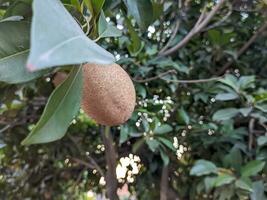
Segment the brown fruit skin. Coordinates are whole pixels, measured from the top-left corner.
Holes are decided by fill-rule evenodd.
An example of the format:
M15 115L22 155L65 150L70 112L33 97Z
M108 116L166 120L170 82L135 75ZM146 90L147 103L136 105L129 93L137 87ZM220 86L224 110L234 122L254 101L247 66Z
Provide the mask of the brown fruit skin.
M83 66L83 76L84 82L82 102L82 107L86 114L88 115L98 123L102 125L113 126L122 124L130 118L135 106L136 99L136 95L134 86L132 80L123 68L116 64L107 65L91 64L87 64Z

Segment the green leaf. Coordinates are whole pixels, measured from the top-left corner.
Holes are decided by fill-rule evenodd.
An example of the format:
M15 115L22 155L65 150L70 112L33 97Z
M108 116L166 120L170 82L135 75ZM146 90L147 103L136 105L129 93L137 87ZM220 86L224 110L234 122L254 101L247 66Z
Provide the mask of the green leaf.
M32 0L16 0L16 2L15 0L13 4L12 2L12 5L8 7L7 11L5 13L4 18L5 18L13 16L23 16L25 17L31 15L31 8Z
M267 104L256 104L255 107L256 108L261 111L266 113L267 111Z
M50 97L42 115L39 121L36 126L32 131L22 143L23 145L27 145L39 143L45 143L54 141L62 138L65 134L71 122L79 110L80 106L82 86L83 83L82 78L82 67L75 67L71 72L68 78L60 85L53 92Z
M190 171L190 175L200 176L214 173L217 173L218 170L215 164L209 161L203 160L198 160L195 164Z
M255 82L255 76L244 76L240 77L240 78L238 82L240 89L244 89L243 90L248 88L253 87L253 83Z
M235 108L226 108L228 109L223 109L216 111L213 115L212 119L215 121L221 121L228 120L234 117L238 114L239 114L239 110Z
M215 185L215 180L218 178L216 177L205 177L204 181L205 187L206 192L209 192Z
M239 111L244 117L246 117L250 114L253 109L252 107L247 107L249 108L240 108Z
M237 78L235 76L228 74L227 74L224 79L219 80L219 82L223 83L228 86L232 88L237 92L239 91L239 87Z
M152 2L153 10L153 21L158 20L156 19L160 19L159 18L163 12L163 4L162 3Z
M185 112L184 108L180 108L182 109L179 109L177 114L178 120L182 122L187 125L190 123L190 118L186 111Z
M252 183L249 178L247 178L241 177L240 179L236 180L235 185L236 187L247 191L251 192L253 191L252 187Z
M130 40L131 40L130 44L127 45L127 47L132 56L137 56L141 51L143 47L142 43L139 36L133 27L129 19L127 18L125 18L125 25L127 26L130 36Z
M146 139L146 143L151 151L154 152L157 150L160 144L157 140L153 139Z
M256 181L258 182L254 182L252 186L253 190L253 191L250 197L251 197L251 200L266 200L267 198L265 194L265 190L264 183L263 181Z
M0 55L0 81L11 83L15 83L26 82L34 79L42 75L45 72L39 72L31 73L26 70L26 61L28 56L29 50L29 36L30 24L26 22L6 21L0 23L0 38L1 42Z
M97 17L100 13L105 2L105 0L84 0L84 2L87 7L91 13L93 17Z
M220 187L221 186L232 183L235 179L236 178L232 176L227 174L223 174L221 175L220 175L216 178L215 183L214 183L216 187Z
M144 138L140 138L142 139L137 140L134 144L132 149L133 153L136 153L141 147L142 145L143 147L143 143L144 144L146 140Z
M243 177L247 177L256 175L261 171L262 171L265 165L265 162L258 160L255 160L251 161L245 165L245 166L241 168L241 174Z
M120 37L122 34L122 32L114 26L109 24L108 23L106 20L105 16L103 11L101 11L101 13L98 24L98 31L99 37L97 38L114 37Z
M129 135L128 132L129 134L129 129L128 125L122 125L124 126L120 126L120 141L119 139L120 144L125 143L123 142L127 141Z
M230 153L225 156L223 160L224 166L228 168L233 168L238 171L240 170L242 163L242 155L239 149L237 148L233 148L230 152Z
M153 13L150 12L153 12L153 8L152 4L150 0L124 0L125 5L127 6L128 12L129 14L133 16L138 24L143 30L147 28L153 21Z
M166 166L168 165L170 160L168 156L164 151L160 149L160 155L163 161L165 167Z
M257 142L258 146L265 146L267 143L267 136L261 136L257 138Z
M170 140L160 137L157 138L157 139L166 146L170 149L174 151L175 151L175 149L172 142Z
M238 95L235 93L220 93L222 94L217 94L215 98L217 100L222 101L226 101L233 100L238 98Z
M163 134L171 132L173 130L172 126L171 126L168 124L162 124L161 126L157 126L155 130L154 131L155 134Z
M27 64L28 69L32 71L55 66L78 64L89 62L107 64L114 62L114 57L109 53L87 37L77 23L64 7L59 0L34 0L33 7L34 12L31 31L31 49Z

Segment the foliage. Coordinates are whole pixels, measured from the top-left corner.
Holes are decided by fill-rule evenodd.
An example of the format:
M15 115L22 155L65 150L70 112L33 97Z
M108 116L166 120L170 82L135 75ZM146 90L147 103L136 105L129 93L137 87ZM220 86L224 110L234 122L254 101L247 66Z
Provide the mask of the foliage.
M137 105L131 119L125 124L111 129L119 158L136 155L140 156L139 173L132 178L124 177L119 180L120 187L127 182L129 191L139 199L159 199L161 188L161 173L166 166L169 170L168 199L215 199L226 200L245 199L266 200L267 120L267 81L266 30L257 35L256 40L241 54L240 49L267 20L265 0L245 4L240 1L227 1L206 26L181 48L171 55L161 57L160 53L166 44L172 47L186 37L197 21L202 12L211 10L216 6L214 1L210 1L104 0L62 0L62 4L57 0L0 0L0 172L0 194L3 199L90 199L87 194L89 190L101 195L105 189L104 185L99 184L105 168L105 150L101 136L102 127L96 124L79 109L82 84L80 63L89 62L111 63L115 56L117 63L124 67L134 81L137 94ZM70 76L58 86L53 85L53 81L57 73L65 73ZM223 72L223 77L220 72L227 62L232 62ZM26 62L29 69L36 71L32 73L26 70ZM180 28L172 35L178 23ZM29 144L51 142L52 143L33 145Z

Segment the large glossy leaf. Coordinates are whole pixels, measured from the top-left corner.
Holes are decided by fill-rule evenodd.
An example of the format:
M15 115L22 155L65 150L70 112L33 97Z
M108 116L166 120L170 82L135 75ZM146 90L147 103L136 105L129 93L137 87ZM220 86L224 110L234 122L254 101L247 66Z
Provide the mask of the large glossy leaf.
M29 51L29 36L30 24L26 22L10 21L5 21L0 23L0 81L11 83L15 83L26 82L31 80L41 75L44 72L31 73L26 70L26 62Z
M54 91L50 97L42 115L39 121L36 126L26 139L22 143L23 145L27 145L39 143L44 143L54 141L62 138L65 134L69 125L79 110L80 106L81 95L82 85L82 72L81 67L75 67L72 71L67 79L57 88Z
M33 5L33 9L34 13L32 22L31 37L31 49L29 58L26 66L32 71L50 67L74 64L78 64L88 62L107 64L114 62L114 58L112 54L109 53L87 37L77 23L64 7L59 0L34 0Z
M124 2L127 7L129 14L133 16L137 22L139 26L143 29L147 28L152 22L153 20L153 6L150 0L124 0Z

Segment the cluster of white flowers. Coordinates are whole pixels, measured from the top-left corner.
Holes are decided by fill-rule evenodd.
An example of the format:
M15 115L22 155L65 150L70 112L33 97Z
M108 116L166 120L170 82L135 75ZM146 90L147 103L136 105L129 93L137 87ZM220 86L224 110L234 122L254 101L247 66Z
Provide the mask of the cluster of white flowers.
M163 121L167 121L170 116L171 106L174 103L169 96L164 99L159 99L159 96L154 94L153 99L146 99L138 101L138 105L142 107L147 108L149 104L156 105L162 105L162 107L159 113L162 117ZM148 123L152 123L153 121L152 116L149 115L149 113L142 112L138 112L138 115L139 117L136 123L137 128L138 127L140 126L143 119L145 119ZM161 125L160 123L159 126Z
M124 182L125 177L127 181L129 183L133 183L134 181L134 176L138 174L142 166L141 164L141 160L139 156L131 154L128 155L130 156L120 158L120 161L116 169L117 178L119 182Z

